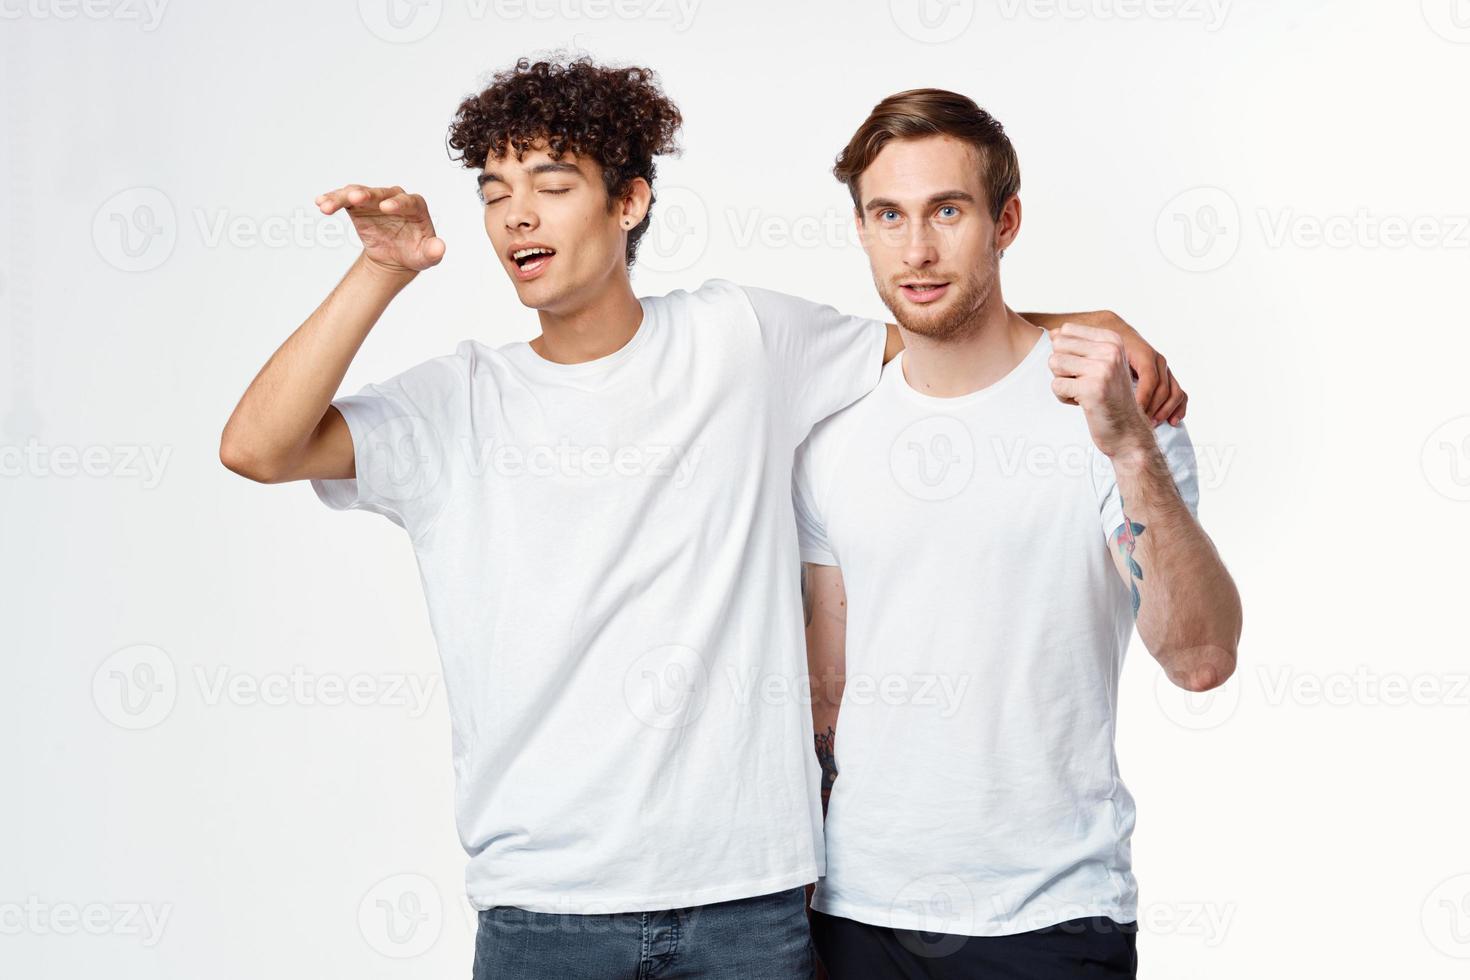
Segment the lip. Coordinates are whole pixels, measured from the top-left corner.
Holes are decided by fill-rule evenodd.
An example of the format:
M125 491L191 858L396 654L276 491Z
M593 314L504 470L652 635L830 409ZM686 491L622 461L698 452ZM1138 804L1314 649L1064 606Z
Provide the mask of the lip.
M528 281L537 278L543 274L552 260L556 257L555 253L535 258L523 265L516 263L513 257L515 252L530 248L554 248L548 244L532 241L516 242L508 247L505 254L506 258L517 281Z
M949 282L916 281L899 285L901 293L911 302L922 305L937 301L946 294L950 286Z

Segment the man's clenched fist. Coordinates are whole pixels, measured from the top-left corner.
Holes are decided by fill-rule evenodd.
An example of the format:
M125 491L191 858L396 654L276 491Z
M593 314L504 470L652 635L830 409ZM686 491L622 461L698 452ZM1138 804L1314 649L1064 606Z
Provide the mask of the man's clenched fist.
M1054 375L1052 390L1063 403L1080 405L1085 415L1092 438L1098 449L1110 458L1125 452L1156 447L1150 423L1135 400L1130 371L1121 339L1112 331L1067 322L1052 335L1053 351L1048 363Z

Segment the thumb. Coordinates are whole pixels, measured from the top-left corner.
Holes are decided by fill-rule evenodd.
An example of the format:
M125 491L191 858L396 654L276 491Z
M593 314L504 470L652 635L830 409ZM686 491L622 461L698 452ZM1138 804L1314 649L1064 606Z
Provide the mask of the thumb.
M443 239L436 236L424 241L420 247L420 253L430 266L436 264L444 257L447 247Z

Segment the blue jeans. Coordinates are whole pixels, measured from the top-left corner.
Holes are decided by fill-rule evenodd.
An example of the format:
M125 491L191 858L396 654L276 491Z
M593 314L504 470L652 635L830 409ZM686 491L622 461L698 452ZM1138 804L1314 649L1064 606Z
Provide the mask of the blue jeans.
M805 888L799 887L767 895L687 908L658 911L586 915L539 913L503 905L478 912L473 980L748 980L810 980L814 975L814 958L805 907Z

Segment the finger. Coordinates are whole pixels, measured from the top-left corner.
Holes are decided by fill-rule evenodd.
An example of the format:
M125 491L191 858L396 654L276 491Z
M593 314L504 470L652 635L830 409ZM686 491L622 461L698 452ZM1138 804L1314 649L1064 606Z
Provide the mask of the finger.
M379 204L379 209L385 213L391 213L401 216L409 216L415 213L416 207L415 196L400 191L400 192L384 198Z
M1155 396L1161 386L1161 378L1157 365L1153 359L1148 359L1136 366L1129 364L1133 374L1137 377L1134 393L1136 402L1146 413L1148 405Z
M338 208L344 207L355 213L369 213L380 210L380 206L383 201L402 191L399 187L372 187L356 184L350 184L343 188L338 200Z
M1054 352L1048 360L1048 365L1054 374L1060 377L1076 377L1084 373L1094 362L1080 355Z
M1123 349L1118 345L1075 337L1059 337L1053 341L1053 352L1081 356L1105 365L1120 363L1125 360Z
M360 184L348 184L320 196L317 202L325 214L330 214L341 209L359 204L367 198L370 189Z
M1051 384L1054 395L1063 403L1076 405L1081 383L1078 379L1067 377L1054 377Z
M1157 406L1151 406L1147 413L1151 422L1155 424L1161 424L1169 418L1169 411L1172 402L1176 401L1180 391L1179 386L1171 371L1165 365L1163 377L1160 386L1160 397L1156 398Z
M1093 327L1069 321L1063 324L1054 336L1072 338L1114 344L1121 346L1121 339L1116 332L1103 328Z
M348 188L344 186L322 193L314 201L325 214L330 214L344 205L346 192Z
M445 254L447 246L444 241L436 236L425 240L420 247L420 254L425 261L426 267L438 264Z
M1176 417L1187 400L1187 395L1178 387L1177 382L1171 386L1171 394L1169 399L1161 408L1157 416L1153 417L1158 424L1168 420L1171 424L1177 424Z
M1141 396L1139 402L1145 409L1145 414L1155 422L1163 421L1162 409L1174 392L1170 383L1172 375L1168 369L1166 359L1157 353L1151 360L1151 367L1157 383L1149 393L1146 402Z
M1169 411L1169 420L1170 424L1176 426L1181 423L1186 414L1189 397L1181 388L1179 392L1178 406Z

